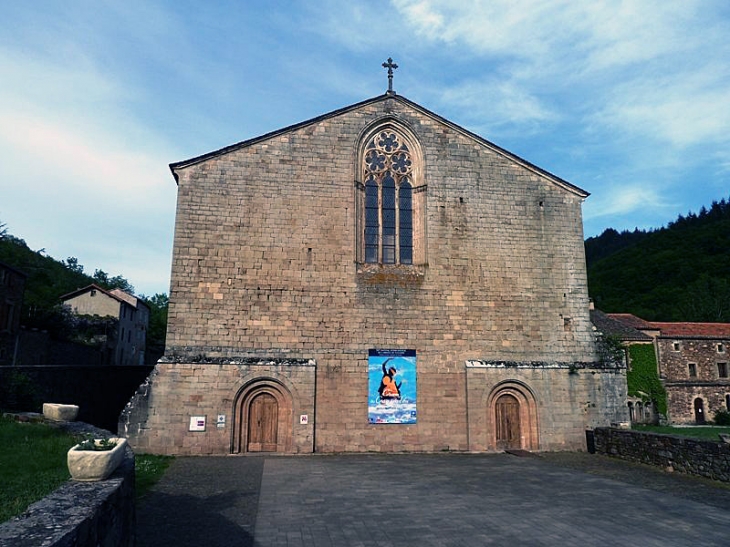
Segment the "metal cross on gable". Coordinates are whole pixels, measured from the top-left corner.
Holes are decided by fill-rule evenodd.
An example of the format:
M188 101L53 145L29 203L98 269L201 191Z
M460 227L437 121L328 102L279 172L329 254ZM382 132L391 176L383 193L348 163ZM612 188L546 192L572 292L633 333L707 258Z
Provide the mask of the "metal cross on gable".
M398 68L398 65L393 62L392 58L389 57L386 62L382 64L383 67L388 69L388 93L393 93L393 88L392 84L393 78L393 70Z

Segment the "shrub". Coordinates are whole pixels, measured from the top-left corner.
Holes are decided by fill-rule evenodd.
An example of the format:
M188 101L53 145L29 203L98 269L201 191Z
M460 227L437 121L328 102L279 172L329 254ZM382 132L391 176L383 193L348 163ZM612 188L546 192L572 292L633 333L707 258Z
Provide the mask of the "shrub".
M714 421L715 425L724 426L730 426L730 411L726 410L720 410L715 413L714 417Z
M36 411L40 410L41 404L38 392L37 387L31 378L22 372L13 371L5 376L5 381L0 383L0 408L5 410L20 411Z

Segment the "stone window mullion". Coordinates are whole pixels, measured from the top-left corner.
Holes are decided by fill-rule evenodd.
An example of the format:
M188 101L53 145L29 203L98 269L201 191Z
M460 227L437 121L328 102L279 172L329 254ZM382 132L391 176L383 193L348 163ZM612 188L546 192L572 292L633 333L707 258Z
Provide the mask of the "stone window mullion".
M421 224L423 211L415 210L423 205L423 199L415 195L415 179L420 171L420 164L414 162L414 151L419 150L398 131L386 128L373 133L364 143L364 155L360 156L365 190L365 210L361 217L364 254L362 258L366 264L413 265L417 255L421 261L423 257L423 237Z

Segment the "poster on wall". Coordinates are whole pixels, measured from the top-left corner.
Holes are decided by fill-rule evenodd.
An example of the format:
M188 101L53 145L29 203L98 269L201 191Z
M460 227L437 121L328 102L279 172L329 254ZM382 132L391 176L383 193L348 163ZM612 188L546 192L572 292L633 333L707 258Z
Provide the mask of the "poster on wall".
M372 424L415 424L417 420L416 403L416 350L396 350L370 349L368 359L368 379L369 385L368 408L368 421Z

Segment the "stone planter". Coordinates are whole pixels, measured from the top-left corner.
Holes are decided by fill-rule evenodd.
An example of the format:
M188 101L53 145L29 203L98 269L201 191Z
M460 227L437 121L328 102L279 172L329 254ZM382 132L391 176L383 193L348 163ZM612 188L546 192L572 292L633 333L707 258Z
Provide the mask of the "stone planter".
M69 471L73 479L79 481L98 481L103 480L110 476L123 460L124 455L127 444L127 440L123 438L111 438L110 441L116 442L116 446L112 449L103 451L83 450L78 449L79 445L76 445L69 450L67 454L67 462ZM98 443L99 439L94 441Z
M79 411L79 406L75 405L67 404L43 403L43 414L46 419L54 421L75 421Z

